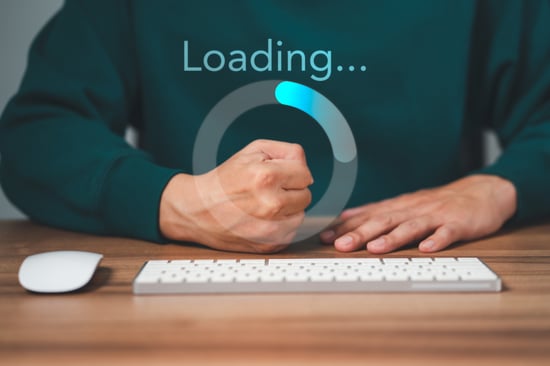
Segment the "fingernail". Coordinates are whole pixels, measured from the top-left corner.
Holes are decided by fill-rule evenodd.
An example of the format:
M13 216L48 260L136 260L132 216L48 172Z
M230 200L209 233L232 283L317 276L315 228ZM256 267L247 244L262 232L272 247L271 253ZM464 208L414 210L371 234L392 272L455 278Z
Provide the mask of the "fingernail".
M353 238L350 236L346 235L346 236L341 237L335 241L335 245L343 247L347 247L351 245L353 242Z
M326 242L331 241L334 239L335 234L334 230L328 230L324 232L323 231L320 235L321 239L322 240Z
M380 237L368 243L367 246L371 248L372 249L383 249L385 245L386 241L384 237Z
M420 242L419 248L422 250L432 250L435 244L433 240L427 240L421 243Z

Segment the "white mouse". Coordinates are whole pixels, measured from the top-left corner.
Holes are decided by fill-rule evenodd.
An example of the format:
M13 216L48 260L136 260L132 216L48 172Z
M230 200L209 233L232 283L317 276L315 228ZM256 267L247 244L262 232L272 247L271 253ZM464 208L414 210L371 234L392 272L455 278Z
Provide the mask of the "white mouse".
M31 255L26 258L21 265L19 271L19 283L26 289L30 291L44 293L59 293L77 290L88 283L92 277L99 263L103 256L100 254L82 251L52 251Z

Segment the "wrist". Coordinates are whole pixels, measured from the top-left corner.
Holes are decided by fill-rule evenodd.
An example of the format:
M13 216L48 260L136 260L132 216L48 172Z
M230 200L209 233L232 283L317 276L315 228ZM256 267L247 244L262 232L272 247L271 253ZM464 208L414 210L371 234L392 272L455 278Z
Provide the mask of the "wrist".
M496 175L484 174L478 174L467 177L473 184L483 185L486 188L481 191L490 198L490 202L494 205L494 210L500 217L503 223L512 217L515 213L517 209L517 194L515 186L511 181Z
M195 181L197 177L187 174L177 174L168 182L163 191L161 197L159 211L159 228L162 235L167 239L180 241L199 242L198 226L195 222L196 218L196 213L201 211L202 204Z
M515 185L510 181L506 179L502 178L498 176L491 176L494 180L493 196L496 203L498 209L502 214L503 219L503 223L510 219L516 213L517 207L517 193Z

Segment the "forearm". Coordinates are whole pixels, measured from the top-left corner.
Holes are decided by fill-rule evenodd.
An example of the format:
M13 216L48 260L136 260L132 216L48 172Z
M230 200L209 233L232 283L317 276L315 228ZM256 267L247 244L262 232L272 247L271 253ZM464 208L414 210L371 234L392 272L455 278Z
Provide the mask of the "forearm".
M52 225L70 229L105 234L136 237L148 240L160 241L157 219L161 192L167 182L177 171L159 166L145 152L134 149L124 141L123 135L130 118L129 114L136 102L137 81L131 47L124 39L129 29L125 2L97 3L69 1L36 38L31 49L27 69L19 91L7 106L0 121L0 144L2 184L9 198L33 219ZM116 29L115 35L107 33Z

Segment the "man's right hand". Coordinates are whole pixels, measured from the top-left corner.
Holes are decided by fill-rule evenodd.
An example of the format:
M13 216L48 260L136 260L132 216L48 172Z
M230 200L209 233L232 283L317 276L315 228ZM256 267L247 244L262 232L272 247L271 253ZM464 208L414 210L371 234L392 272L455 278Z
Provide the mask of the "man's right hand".
M221 250L265 253L278 251L286 248L293 239L304 218L306 207L311 203L311 194L308 188L314 181L307 166L304 152L300 145L268 140L256 140L234 155L224 163L206 174L194 176L185 174L178 174L169 181L163 192L160 204L159 225L161 232L166 238L174 240L196 242Z

